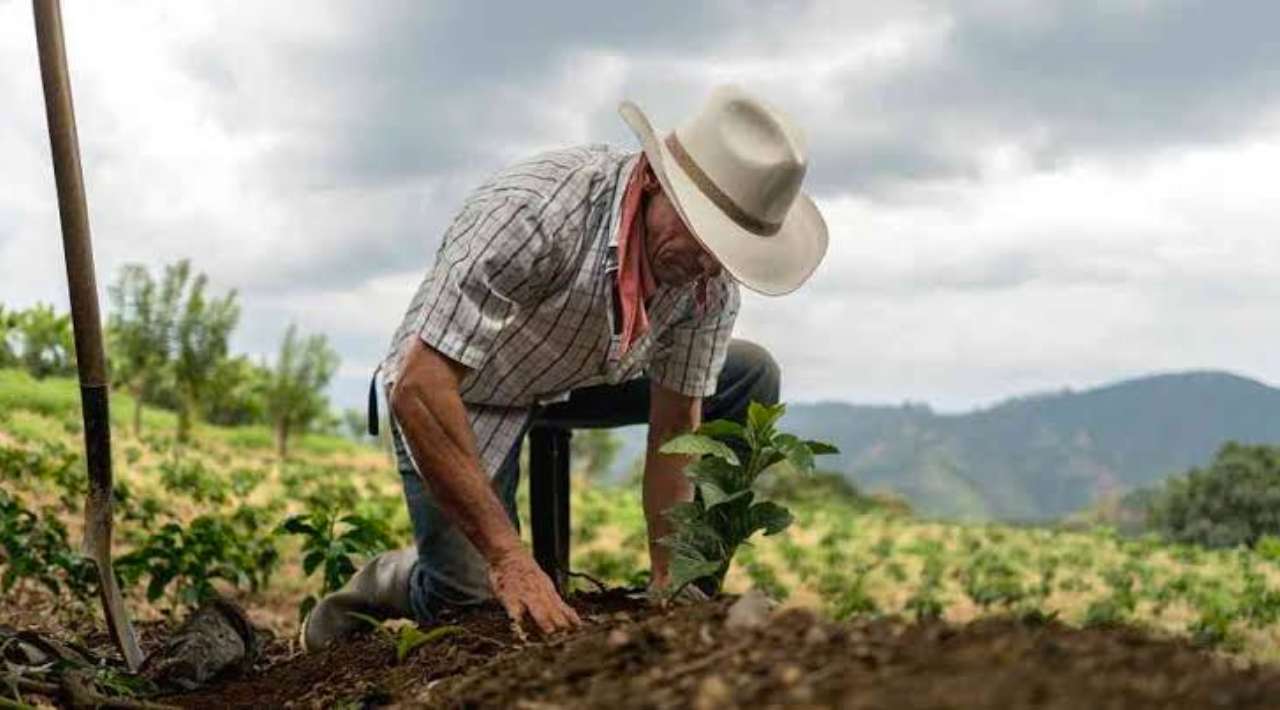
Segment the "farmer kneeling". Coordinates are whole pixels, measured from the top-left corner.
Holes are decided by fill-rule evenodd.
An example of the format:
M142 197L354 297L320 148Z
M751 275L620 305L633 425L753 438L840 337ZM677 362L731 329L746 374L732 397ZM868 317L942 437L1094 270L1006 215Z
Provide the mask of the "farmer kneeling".
M441 606L477 603L495 597L517 622L527 613L546 634L581 623L519 539L515 504L521 439L533 422L587 429L649 422L643 488L653 590L668 583L668 551L655 542L669 532L664 512L674 503L692 499L692 488L682 472L688 457L658 454L660 444L710 418L744 420L749 401L778 402L779 369L764 348L730 337L739 305L738 282L767 296L789 293L804 282L822 259L828 242L825 224L813 202L799 191L807 163L802 137L785 116L732 86L715 90L700 113L674 132L660 138L636 105L624 101L619 110L644 147L636 154L597 145L546 153L504 170L468 197L443 238L434 267L418 288L381 368L392 413L392 435L417 546L381 554L317 605L302 627L303 644L313 651L360 627L350 611L381 617L411 617L428 624Z

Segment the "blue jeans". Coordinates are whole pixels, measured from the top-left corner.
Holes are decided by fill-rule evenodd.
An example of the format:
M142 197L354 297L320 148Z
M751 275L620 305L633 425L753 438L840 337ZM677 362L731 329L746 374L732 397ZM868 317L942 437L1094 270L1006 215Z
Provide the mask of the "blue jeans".
M414 467L397 427L392 425L392 437L419 558L410 576L410 604L418 620L429 624L442 606L476 604L491 598L487 564L463 534L444 515ZM779 399L780 369L764 348L744 340L732 340L729 346L726 361L717 381L716 394L703 399L703 420L728 419L744 422L750 401L774 405ZM537 408L528 423L551 424L568 428L606 428L647 423L650 382L645 377L614 385L604 385L573 390L568 401ZM492 481L493 486L513 525L519 525L516 507L516 492L520 474L519 456L522 439L512 449Z

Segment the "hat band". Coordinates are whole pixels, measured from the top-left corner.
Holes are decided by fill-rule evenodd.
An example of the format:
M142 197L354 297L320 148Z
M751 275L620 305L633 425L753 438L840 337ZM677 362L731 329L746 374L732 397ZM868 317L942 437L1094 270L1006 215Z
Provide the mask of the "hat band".
M665 144L677 164L707 198L711 201L734 222L745 230L760 236L772 236L782 228L782 222L769 222L756 218L744 210L716 185L687 152L673 131L665 138Z

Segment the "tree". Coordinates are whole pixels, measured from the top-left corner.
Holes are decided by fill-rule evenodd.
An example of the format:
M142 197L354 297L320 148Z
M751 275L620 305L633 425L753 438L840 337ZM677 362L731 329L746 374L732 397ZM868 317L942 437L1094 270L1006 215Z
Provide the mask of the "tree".
M1193 468L1186 474L1169 479L1164 488L1151 498L1148 523L1175 541L1199 544L1212 547L1228 547L1242 544L1252 546L1264 535L1280 535L1280 447L1252 446L1229 442L1220 449L1208 469Z
M202 272L190 280L186 295L175 328L175 349L172 369L178 396L179 411L178 422L178 440L187 441L194 423L199 417L209 383L228 355L230 335L238 321L240 312L234 289L219 299L206 296L207 278ZM173 278L183 285L188 283L190 272L189 262L185 260L166 268L166 280Z
M18 364L18 352L15 343L18 327L18 313L13 311L6 311L3 305L0 305L0 367L12 367Z
M287 331L269 381L266 394L267 412L275 431L278 456L283 460L287 456L288 437L294 432L304 430L328 410L328 402L323 393L338 366L339 358L322 334L299 338L296 326L291 324Z
M144 400L152 400L167 374L172 358L174 333L180 300L189 272L186 267L166 269L162 283L158 286L145 266L129 263L122 268L117 282L108 288L112 309L108 324L108 337L114 378L126 388L134 398L133 434L136 438L141 432L141 413Z
M36 378L42 378L47 376L72 374L75 370L74 338L69 314L58 315L49 304L39 304L17 315L16 322L17 338L21 345L18 363Z
M238 426L267 421L265 394L272 376L271 370L264 365L252 362L248 357L241 355L226 359L217 367L208 384L203 412L208 422L224 426Z

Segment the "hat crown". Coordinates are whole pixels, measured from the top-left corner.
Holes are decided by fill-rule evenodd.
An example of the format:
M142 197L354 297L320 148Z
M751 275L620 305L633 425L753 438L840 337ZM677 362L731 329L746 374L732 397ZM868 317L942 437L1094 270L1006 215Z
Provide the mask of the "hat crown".
M800 130L786 115L734 86L723 86L713 92L700 111L675 130L675 136L691 160L713 185L738 209L763 224L780 225L785 219L800 192L807 167L804 139Z

